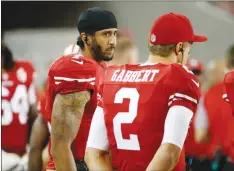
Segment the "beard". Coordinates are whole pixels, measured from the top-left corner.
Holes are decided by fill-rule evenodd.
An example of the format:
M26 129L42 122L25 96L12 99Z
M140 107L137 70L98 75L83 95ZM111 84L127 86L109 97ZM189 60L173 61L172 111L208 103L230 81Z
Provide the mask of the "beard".
M95 39L94 38L93 43L91 47L91 51L93 52L93 56L96 61L98 62L105 61L107 62L112 60L114 55L114 54L111 56L106 56L103 52L101 46L97 43Z

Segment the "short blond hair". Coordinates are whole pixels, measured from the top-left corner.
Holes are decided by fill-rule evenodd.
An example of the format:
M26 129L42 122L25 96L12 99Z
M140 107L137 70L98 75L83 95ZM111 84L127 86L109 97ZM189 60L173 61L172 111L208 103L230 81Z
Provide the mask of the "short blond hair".
M167 57L171 55L174 50L175 52L176 44L162 45L154 45L150 43L149 44L148 47L151 54L152 52L152 55L158 56Z
M135 47L135 42L134 44L133 40L130 39L126 37L127 38L124 37L122 37L118 39L116 49L114 50L121 52L123 52L128 49Z

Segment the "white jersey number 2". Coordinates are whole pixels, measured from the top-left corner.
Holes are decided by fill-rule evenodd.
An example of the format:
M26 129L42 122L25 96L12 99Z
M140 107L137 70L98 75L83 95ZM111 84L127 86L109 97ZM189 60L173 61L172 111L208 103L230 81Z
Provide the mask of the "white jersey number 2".
M123 99L128 98L126 99L130 99L129 108L129 112L120 112L114 117L113 121L114 133L118 149L131 150L140 150L140 144L139 146L138 136L133 134L130 134L130 139L124 139L122 133L121 128L121 124L132 124L137 115L137 110L139 98L139 94L136 88L121 88L116 94L114 103L123 103Z
M11 101L6 100L2 100L2 108L3 112L2 119L2 125L5 126L10 125L13 120L13 113L17 113L19 118L19 122L23 125L27 123L29 107L27 92L26 86L24 85L18 85L16 88L16 89L12 98L11 97Z

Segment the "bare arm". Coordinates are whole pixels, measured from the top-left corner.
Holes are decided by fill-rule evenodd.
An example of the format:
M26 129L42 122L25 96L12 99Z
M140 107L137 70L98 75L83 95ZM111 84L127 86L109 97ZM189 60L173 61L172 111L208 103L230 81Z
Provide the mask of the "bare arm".
M56 168L56 171L76 171L76 166L71 149L71 145L76 136L78 132L86 103L90 100L90 92L86 91L78 92L63 95L57 94L53 105L52 114L51 136L52 142L52 146L51 150L54 160Z
M182 147L186 138L189 126L189 124L193 115L193 112L189 109L185 107L181 106L174 106L169 109L165 122L164 127L164 134L161 146L159 148L155 154L154 157L148 166L147 170L150 171L150 170L159 171L164 170L169 171L173 170L177 163L179 159Z
M207 110L204 104L204 97L201 97L200 100L194 120L195 136L195 141L198 143L208 143L210 139L209 126L209 122Z
M195 141L198 143L209 143L210 139L210 135L209 130L205 129L203 129L195 128Z
M160 171L162 170L169 171L173 170L177 163L179 159L180 155L180 153L181 149L177 146L169 143L164 143L166 144L162 144L155 155L153 159L150 163L146 170L149 171Z
M41 115L38 115L33 125L32 130L32 134L30 138L30 150L29 155L28 170L31 171L41 171L42 169L42 153L48 141L49 137L49 131L46 123Z
M97 107L93 116L90 128L89 135L87 143L85 157L85 161L87 165L90 170L106 170L111 171L112 167L110 157L108 152L109 146L109 142L107 136L107 132L104 119L104 112L102 107L97 106Z
M37 109L35 105L36 104L31 104L33 105L30 105L29 113L28 126L28 133L27 142L29 143L32 130L33 124L37 116Z
M111 171L113 170L112 167L109 154L108 152L94 148L88 147L86 151L85 157L85 161L90 171Z

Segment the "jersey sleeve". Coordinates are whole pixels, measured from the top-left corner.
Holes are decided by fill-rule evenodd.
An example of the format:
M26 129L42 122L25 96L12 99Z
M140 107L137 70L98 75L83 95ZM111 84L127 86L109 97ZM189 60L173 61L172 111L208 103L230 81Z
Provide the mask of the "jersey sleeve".
M180 65L172 65L172 82L171 82L173 85L169 95L168 104L169 108L173 107L174 106L181 106L185 107L189 109L194 113L196 112L198 103L201 95L199 84L199 82L195 76L187 67Z
M49 72L49 76L52 78L51 83L53 85L55 92L61 94L65 94L73 92L89 90L93 90L94 88L93 84L94 85L96 73L96 65L93 63L83 58L75 59L77 58L70 58L65 56L60 59L57 63L52 66Z
M93 62L82 57L78 58L70 56L63 56L58 59L54 62L50 68L47 79L46 86L46 111L51 112L52 107L53 103L53 99L54 99L56 94L66 94L75 92L86 91L91 91L95 90L94 81L95 83L96 69L96 64Z
M231 106L233 110L233 114L234 112L234 71L227 73L224 80L224 90L223 99L229 103L230 103Z

